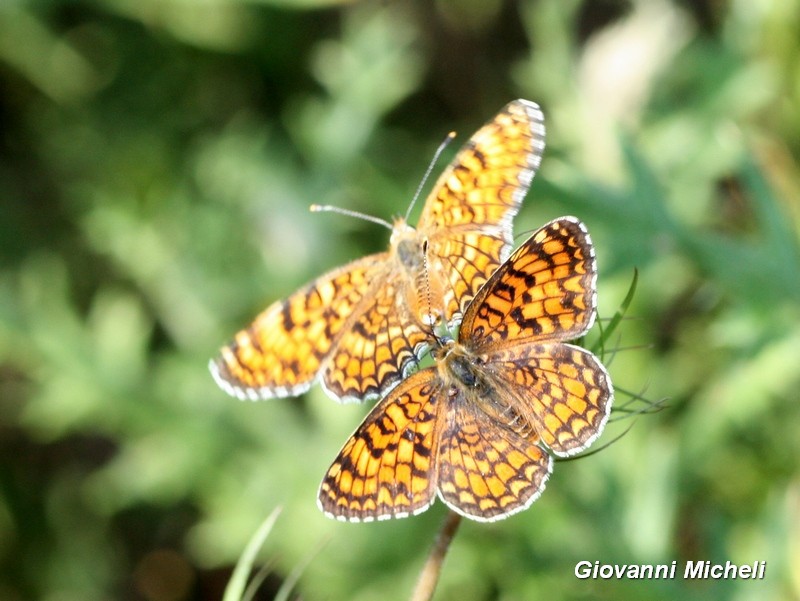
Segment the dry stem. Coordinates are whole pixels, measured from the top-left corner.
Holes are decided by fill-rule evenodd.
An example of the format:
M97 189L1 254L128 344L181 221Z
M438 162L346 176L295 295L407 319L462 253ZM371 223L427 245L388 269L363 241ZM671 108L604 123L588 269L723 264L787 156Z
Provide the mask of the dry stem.
M449 511L444 523L438 534L437 538L420 575L410 601L429 601L432 597L439 579L444 558L457 530L461 520L461 516L453 511Z

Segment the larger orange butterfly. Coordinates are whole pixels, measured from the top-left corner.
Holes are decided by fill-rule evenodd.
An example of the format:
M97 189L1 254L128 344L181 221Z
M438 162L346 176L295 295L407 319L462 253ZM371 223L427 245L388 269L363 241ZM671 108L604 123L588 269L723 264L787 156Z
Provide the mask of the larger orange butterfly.
M222 390L245 400L302 394L319 378L327 394L340 401L361 401L382 396L409 373L429 346L430 327L442 324L452 327L460 320L463 308L510 252L512 219L517 212L541 160L545 133L542 113L535 103L519 99L508 104L467 142L436 183L425 204L416 230L402 218L395 219L388 252L368 256L322 276L286 299L272 304L247 328L239 332L209 368Z
M321 509L330 517L354 522L403 517L427 510L437 495L454 511L477 521L493 521L526 509L539 496L552 469L551 455L570 456L586 448L601 434L612 406L613 388L605 368L591 352L565 342L582 336L593 324L596 306L596 267L593 247L584 225L573 217L562 217L539 229L492 275L466 309L457 340L441 341L433 353L437 364L411 375L375 406L342 449L321 483L318 500Z

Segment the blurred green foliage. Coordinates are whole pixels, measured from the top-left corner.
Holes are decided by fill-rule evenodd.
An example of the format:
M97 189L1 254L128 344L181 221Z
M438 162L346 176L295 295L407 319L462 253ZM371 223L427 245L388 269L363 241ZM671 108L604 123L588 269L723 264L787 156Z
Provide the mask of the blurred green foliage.
M543 105L548 131L545 161L514 227L523 233L560 214L576 214L588 224L599 252L601 317L611 317L626 294L635 266L640 274L636 297L608 358L618 388L669 400L667 411L638 418L627 436L591 458L557 465L546 492L529 511L497 524L464 523L444 566L438 599L800 599L800 227L800 3L796 0L584 0L385 2L186 0L14 0L0 9L0 599L146 599L152 601L220 598L234 564L265 517L278 505L284 508L262 550L273 569L256 598L271 598L296 567L306 564L296 589L306 599L406 599L444 513L441 504L413 519L366 525L329 522L314 505L319 479L366 408L335 405L316 388L300 399L240 404L217 390L205 368L208 358L261 308L332 266L386 246L386 231L369 223L307 211L311 203L335 204L386 218L404 211L434 148L452 128L464 139L508 101L523 96ZM575 562L646 563L674 560L769 562L764 581L585 581L573 577ZM607 441L632 423L623 419L609 426Z

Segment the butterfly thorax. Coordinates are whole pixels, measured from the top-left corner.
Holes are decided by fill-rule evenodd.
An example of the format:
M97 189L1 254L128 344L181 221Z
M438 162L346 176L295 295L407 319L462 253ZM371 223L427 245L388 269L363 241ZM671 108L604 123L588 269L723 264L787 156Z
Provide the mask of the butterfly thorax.
M529 418L520 409L525 401L512 392L506 385L505 379L496 375L491 362L486 357L476 354L463 345L453 341L447 341L433 353L437 363L439 376L444 383L449 397L474 405L491 418L523 437L528 437L534 429Z
M426 258L415 236L414 238L405 238L399 241L395 249L397 258L407 274L412 278L416 278L418 274L423 273L426 268Z
M441 321L444 307L444 291L442 285L442 276L439 272L440 266L438 262L432 262L429 252L427 238L424 234L407 224L401 216L394 221L390 243L392 255L398 267L397 271L401 279L401 290L406 298L399 298L398 301L405 301L407 306L412 308L416 318L421 324L436 325Z
M486 393L488 387L483 368L483 359L471 353L468 349L452 340L446 340L434 353L434 357L437 361L439 376L449 389L455 392L467 392L470 396L474 393L482 394Z

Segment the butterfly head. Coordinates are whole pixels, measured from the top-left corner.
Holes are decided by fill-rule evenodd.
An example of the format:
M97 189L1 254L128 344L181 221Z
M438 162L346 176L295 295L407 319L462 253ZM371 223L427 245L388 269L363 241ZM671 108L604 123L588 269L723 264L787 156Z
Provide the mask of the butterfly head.
M405 217L399 216L392 221L392 233L390 239L390 244L391 248L397 251L399 245L403 243L407 243L411 241L416 241L416 229L410 225L408 223Z

